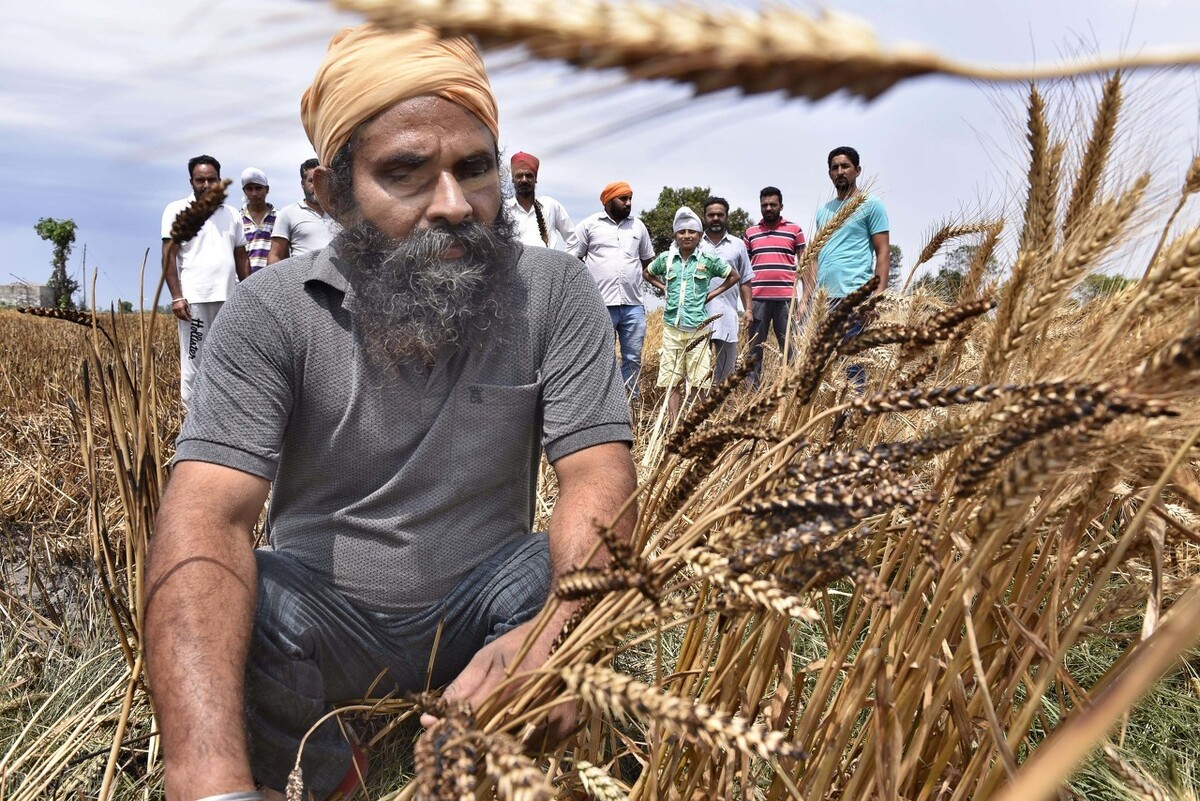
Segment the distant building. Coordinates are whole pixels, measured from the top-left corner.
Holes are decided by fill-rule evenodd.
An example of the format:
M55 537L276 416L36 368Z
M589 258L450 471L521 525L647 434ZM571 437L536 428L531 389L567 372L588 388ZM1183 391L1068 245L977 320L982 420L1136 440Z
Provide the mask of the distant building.
M45 285L22 283L0 284L0 306L35 306L48 307L54 305L54 297L51 288Z

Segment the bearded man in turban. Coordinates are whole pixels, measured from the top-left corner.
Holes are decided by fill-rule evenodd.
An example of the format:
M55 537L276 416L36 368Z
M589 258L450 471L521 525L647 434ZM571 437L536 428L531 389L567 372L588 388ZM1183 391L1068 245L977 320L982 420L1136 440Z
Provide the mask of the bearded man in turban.
M478 704L496 688L514 662L559 575L586 564L597 542L593 520L612 521L635 486L628 407L614 364L611 323L589 274L576 259L557 251L522 246L504 215L497 145L497 110L479 54L469 40L440 38L425 28L392 33L367 24L338 34L302 102L302 122L322 164L314 174L315 193L344 229L325 249L282 261L237 289L214 329L158 517L147 569L146 652L166 761L167 798L180 801L217 797L274 797L284 786L305 733L334 705L366 694L411 691L449 683L447 697ZM301 762L306 789L318 800L353 790L363 765L362 754L330 719L308 736ZM538 465L543 451L556 472L560 493L546 534L531 533ZM537 668L574 608L558 605L518 668ZM269 491L264 548L252 549L253 533ZM615 521L620 536L631 531L633 511Z
M510 159L510 167L515 196L506 200L508 212L513 220L518 237L524 244L570 251L575 247L576 241L574 225L564 206L551 196L535 194L541 161L529 153L518 152Z

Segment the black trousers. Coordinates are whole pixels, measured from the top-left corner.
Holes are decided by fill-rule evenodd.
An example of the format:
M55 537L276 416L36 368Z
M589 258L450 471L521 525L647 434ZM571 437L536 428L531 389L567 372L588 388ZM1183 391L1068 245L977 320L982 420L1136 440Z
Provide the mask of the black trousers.
M748 377L751 386L757 386L762 370L763 345L770 330L773 329L781 352L783 351L788 330L791 325L791 299L780 299L776 300L753 300L754 319L750 331L751 335L749 357L755 360L755 365ZM795 337L795 332L793 327L793 340ZM789 360L795 356L789 356Z

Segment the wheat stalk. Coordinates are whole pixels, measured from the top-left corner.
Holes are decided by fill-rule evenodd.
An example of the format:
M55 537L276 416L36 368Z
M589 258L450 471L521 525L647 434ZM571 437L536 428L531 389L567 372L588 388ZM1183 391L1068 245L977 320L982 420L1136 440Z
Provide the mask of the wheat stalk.
M184 244L196 236L205 223L225 201L227 189L232 182L229 178L210 185L200 197L195 199L176 215L170 230L170 239L176 245Z
M947 242L960 237L982 232L988 229L987 223L962 224L944 223L936 227L929 236L918 257L911 268L903 288L907 291L919 267L931 260Z
M1064 237L1069 239L1074 233L1077 226L1083 219L1087 210L1091 208L1099 191L1104 172L1108 164L1115 136L1118 117L1123 98L1123 79L1120 72L1116 72L1105 81L1093 123L1093 129L1083 154L1079 169L1068 203L1063 223Z
M563 670L562 677L568 688L595 710L613 710L619 714L633 715L661 726L675 736L704 743L711 748L735 750L741 753L752 753L764 760L775 762L795 762L804 759L804 753L787 739L786 732L772 731L753 725L743 717L722 713L703 703L696 703L668 694L609 669L587 664L582 664Z
M1001 67L954 62L931 51L912 47L884 50L867 23L844 13L826 10L814 15L780 5L755 12L731 9L712 9L680 2L668 8L641 2L531 0L517 4L491 0L333 0L336 7L360 13L381 26L400 28L426 23L446 35L473 35L486 47L522 45L538 58L560 59L584 68L623 68L638 80L668 79L691 84L701 94L735 87L748 94L778 91L818 100L840 89L865 98L875 98L905 79L936 73L975 80L1019 82L1157 66L1200 63L1200 52L1186 51L1101 59L1041 67Z

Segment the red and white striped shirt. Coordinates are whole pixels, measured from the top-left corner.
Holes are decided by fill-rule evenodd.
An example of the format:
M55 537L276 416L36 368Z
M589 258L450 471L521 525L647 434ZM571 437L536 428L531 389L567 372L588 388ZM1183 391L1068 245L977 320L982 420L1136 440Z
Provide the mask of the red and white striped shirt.
M751 283L753 300L789 300L793 297L796 274L796 261L806 244L805 236L799 225L782 219L773 227L768 227L761 221L747 229L743 237L746 245L754 275Z

